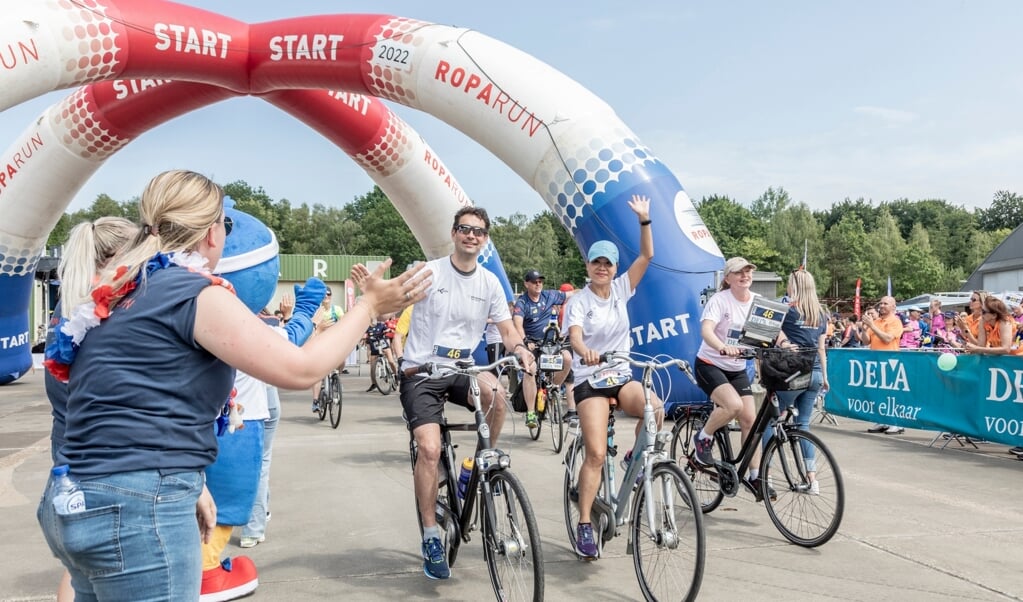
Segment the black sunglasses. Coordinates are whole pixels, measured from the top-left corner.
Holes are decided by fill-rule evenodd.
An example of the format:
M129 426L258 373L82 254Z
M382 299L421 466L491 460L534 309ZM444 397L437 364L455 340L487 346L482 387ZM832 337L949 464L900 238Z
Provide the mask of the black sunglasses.
M475 237L480 238L488 234L488 230L484 228L480 227L475 227L465 224L460 224L454 229L461 234L466 235L472 233Z
M225 236L230 235L233 229L233 219L230 217L225 215L223 221L225 229Z

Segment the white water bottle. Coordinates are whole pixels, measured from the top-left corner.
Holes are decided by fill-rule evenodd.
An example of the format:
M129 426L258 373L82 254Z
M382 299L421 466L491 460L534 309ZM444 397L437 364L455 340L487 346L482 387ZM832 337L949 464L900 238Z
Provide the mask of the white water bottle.
M84 493L78 484L69 474L69 465L58 465L52 469L53 481L52 487L53 491L52 500L57 514L66 515L82 512L86 509Z

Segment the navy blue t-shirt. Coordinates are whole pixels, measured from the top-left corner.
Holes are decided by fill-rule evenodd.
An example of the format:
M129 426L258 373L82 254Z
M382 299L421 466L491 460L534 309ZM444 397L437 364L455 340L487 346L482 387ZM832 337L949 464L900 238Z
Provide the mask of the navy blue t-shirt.
M523 317L523 327L526 337L532 339L542 339L543 333L552 318L552 307L565 304L566 296L564 292L551 290L542 290L536 303L530 299L528 293L523 293L516 301L514 306L513 315Z
M212 280L176 265L154 272L147 281L120 303L106 320L88 332L71 367L64 444L58 454L58 462L69 464L73 473L83 476L100 476L129 471L158 469L167 472L202 470L216 459L217 446L213 424L233 386L234 370L198 345L193 336L197 296Z
M821 315L818 326L814 327L805 324L799 310L791 306L783 319L782 330L790 342L801 347L807 347L818 348L819 338L826 333L827 325L827 316ZM820 369L820 358L816 355L814 365L815 369Z

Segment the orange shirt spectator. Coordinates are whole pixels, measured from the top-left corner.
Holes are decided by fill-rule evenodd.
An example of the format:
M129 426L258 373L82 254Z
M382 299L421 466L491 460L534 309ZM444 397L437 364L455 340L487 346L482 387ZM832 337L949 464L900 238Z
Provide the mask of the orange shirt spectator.
M895 298L886 296L882 298L877 307L877 316L868 310L862 321L863 327L861 337L861 341L873 350L883 350L898 351L900 341L903 331L902 321L895 314Z

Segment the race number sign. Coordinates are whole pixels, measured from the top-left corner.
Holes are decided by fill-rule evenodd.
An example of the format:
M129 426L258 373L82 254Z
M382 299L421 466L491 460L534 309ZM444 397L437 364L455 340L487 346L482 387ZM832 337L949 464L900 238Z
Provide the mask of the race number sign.
M739 339L740 344L755 347L767 347L773 345L779 334L785 315L789 308L787 304L769 300L758 296L755 297L744 325L742 334Z

